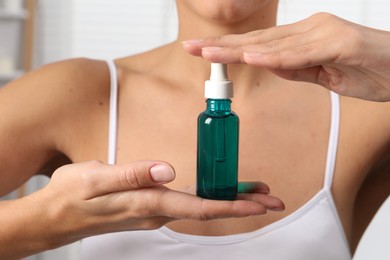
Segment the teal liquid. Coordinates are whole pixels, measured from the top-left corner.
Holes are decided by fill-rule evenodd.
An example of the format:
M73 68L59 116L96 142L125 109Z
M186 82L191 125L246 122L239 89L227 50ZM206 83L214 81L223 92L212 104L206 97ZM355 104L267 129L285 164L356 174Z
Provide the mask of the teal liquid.
M199 115L198 120L197 175L197 195L203 198L219 200L233 200L237 197L238 174L238 150L239 128L239 118L231 111L230 106L231 101L228 99L207 99L207 109Z

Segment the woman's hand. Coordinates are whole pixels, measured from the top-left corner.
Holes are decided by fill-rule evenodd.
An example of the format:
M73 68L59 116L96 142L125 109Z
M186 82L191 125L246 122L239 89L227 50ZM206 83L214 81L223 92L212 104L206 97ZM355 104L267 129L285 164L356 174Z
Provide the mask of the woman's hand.
M375 101L390 101L390 33L365 27L347 21L326 13L319 13L297 23L251 32L240 35L229 35L201 40L191 40L183 42L184 48L190 53L204 58L213 62L228 63L245 63L268 69L277 75L286 79L316 83L342 95Z
M151 161L140 161L125 165L107 165L100 162L91 162L67 165L60 168L54 173L48 185L42 189L28 196L9 204L8 213L12 210L13 214L1 214L4 218L0 221L0 258L21 257L73 242L86 237L110 232L148 229L156 229L173 220L182 219L204 220L265 214L268 209L284 209L283 202L276 198L268 195L269 191L268 186L262 183L251 184L241 193L236 201L220 201L206 200L187 193L171 190L162 185L171 181L175 178L175 171L168 163ZM3 205L0 211L6 213L7 205ZM5 223L12 223L8 227Z

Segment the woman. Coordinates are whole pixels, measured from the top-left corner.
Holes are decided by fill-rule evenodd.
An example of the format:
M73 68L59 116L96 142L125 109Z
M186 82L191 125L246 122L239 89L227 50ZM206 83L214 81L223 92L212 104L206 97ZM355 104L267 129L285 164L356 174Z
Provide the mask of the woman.
M242 219L214 220L203 222L188 220L175 221L158 230L115 233L87 239L82 242L84 259L191 259L220 257L226 259L350 259L362 232L383 198L372 196L380 191L387 192L388 184L382 182L375 186L364 181L381 174L369 175L370 170L389 153L387 145L390 138L389 104L371 103L337 96L310 84L283 80L265 69L239 64L229 65L229 74L236 86L233 107L241 119L240 150L240 181L264 181L272 187L272 193L282 198L286 206L286 211ZM4 185L8 189L13 188L40 169L49 172L67 162L80 162L95 159L106 161L107 149L111 146L109 163L124 163L137 160L154 158L172 163L177 174L175 181L167 185L171 189L180 190L195 183L196 116L204 109L203 85L209 74L209 62L191 57L183 51L181 41L265 29L275 25L277 1L268 0L248 1L194 1L182 0L177 2L180 23L178 41L143 54L116 60L109 72L105 61L76 60L50 65L23 78L2 92L0 105L17 98L31 109L21 114L10 101L4 105L6 117L1 122L1 141L14 149L14 156L1 151L1 179L14 180ZM128 193L111 193L104 189L103 194L109 193L102 204L85 206L82 212L92 212L93 217L83 219L83 214L76 214L82 206L67 198L69 192L61 189L67 174L55 176L48 188L29 197L38 205L47 202L48 215L58 223L64 220L57 233L61 244L102 233L134 229L154 229L168 222L167 217L176 217L171 212L146 226L136 222L137 218L144 223L145 217L158 215L154 210L162 206L145 190L135 190L137 197L128 203L137 209L128 213L127 218L132 218L133 228L129 228L122 215L113 215L119 209L109 207L113 201L128 202ZM252 214L263 214L265 209L281 211L285 208L280 200L264 195L268 189L260 183L254 201L258 206ZM118 81L118 114L112 113L111 142L106 143L109 105L115 103L115 90L110 98L110 86L114 90ZM184 203L182 197L167 196L164 187L158 186L159 196L164 197L163 207L170 208ZM195 54L207 43L185 42L186 49ZM98 186L91 174L83 174L91 188ZM148 172L156 162L143 167ZM7 176L6 171L11 169L16 176ZM101 208L111 210L110 215L105 211L98 213ZM363 208L365 214L354 214ZM202 219L203 215L190 215ZM215 55L205 58L218 59ZM367 192L375 187L375 193Z
M308 230L325 228L319 225L295 227L294 237L284 233L271 243L266 236L261 236L263 231L275 227L269 225L281 219L276 226L281 231L295 225L280 225L295 218L301 219L309 216L301 212L312 204L311 199L321 197L322 191L330 187L344 228L339 228L340 233L345 232L348 243L353 251L367 219L355 221L353 209L356 197L368 172L377 158L385 154L385 144L388 139L388 125L383 125L388 113L388 105L367 103L348 99L341 99L342 117L356 114L353 119L341 120L340 145L328 141L331 115L329 92L307 84L287 82L275 77L267 71L234 64L228 71L236 86L233 107L241 118L240 171L241 180L264 180L272 186L273 193L283 198L288 209L284 212L245 220L212 221L207 223L194 223L186 221L179 221L157 231L105 236L84 242L85 256L91 258L99 256L115 257L115 252L127 251L132 258L146 259L151 258L186 258L190 255L196 258L209 257L210 251L205 249L213 248L212 254L219 254L228 259L257 257L281 259L340 259L349 254L343 251L343 234L307 234L298 228ZM139 87L127 94L140 102L122 110L144 109L142 101L149 104L152 96L160 97L154 101L163 104L148 108L152 111L168 111L177 118L184 118L177 124L191 126L188 130L195 131L195 118L202 108L198 106L203 100L203 82L209 76L209 65L200 60L195 60L182 54L179 44L180 40L197 39L207 36L246 32L270 27L275 25L276 1L253 1L244 5L234 1L211 1L207 2L178 1L180 27L178 41L155 51L132 58L131 69L137 73L127 79L132 82L140 78L140 83L134 85L142 86L145 92L140 94ZM363 157L360 151L373 141L367 137L368 132L356 132L361 120L369 122L372 133L382 133L376 141L379 145ZM332 152L327 156L328 142L332 148L339 147L334 181L323 181L326 163L331 164ZM176 180L176 189L194 183L194 173ZM182 163L171 161L179 158L173 151L171 158L163 157L177 168ZM301 241L296 233L303 233L304 239L313 241L312 252L307 248L311 245ZM181 233L212 236L233 235L220 238L186 236ZM326 215L313 213L316 220L328 221ZM153 142L159 143L162 135L151 132L148 137L156 136ZM255 231L250 238L233 234ZM292 254L289 246L295 249L305 247L296 255ZM167 95L168 90L180 90L180 94ZM142 114L136 125L147 122ZM182 141L177 146L173 144L175 151L181 151ZM156 128L166 120L163 114L159 120ZM327 238L326 242L315 240L321 235ZM139 153L145 145L143 141L135 153ZM213 49L207 49L205 55L213 55ZM233 62L237 60L219 60L215 57L214 61ZM373 120L372 113L383 119ZM134 119L139 117L132 114L125 117ZM179 131L186 136L196 136L183 131ZM247 248L248 255L244 254L240 248ZM178 172L195 172L194 168L190 171L182 169ZM326 248L318 249L317 244L323 244ZM163 139L170 140L174 139L168 135ZM289 238L289 242L281 243L283 239ZM168 84L160 88L156 89L159 84ZM203 42L200 47L211 45ZM175 126L171 126L165 132L169 132ZM192 155L188 155L188 160L196 156ZM286 250L279 250L279 246L283 246ZM168 107L170 101L175 107ZM106 243L115 240L114 245ZM329 214L337 214L332 209ZM327 177L332 175L328 169ZM150 67L146 65L152 59ZM130 125L125 130L133 129ZM139 138L135 132L132 136ZM360 110L366 111L366 116Z

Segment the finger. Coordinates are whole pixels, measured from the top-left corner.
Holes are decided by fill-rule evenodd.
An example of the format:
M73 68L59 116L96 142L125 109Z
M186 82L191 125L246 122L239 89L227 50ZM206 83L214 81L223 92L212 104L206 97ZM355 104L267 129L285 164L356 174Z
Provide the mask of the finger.
M238 194L237 199L244 200L256 201L258 203L264 206L267 210L278 211L283 211L285 208L283 201L276 197L270 195L257 193L240 193L242 194Z
M320 64L318 63L325 60L330 61L338 57L334 54L336 44L328 45L326 40L320 33L313 31L309 31L302 34L296 34L285 38L273 40L261 43L226 47L202 47L202 57L212 62L227 63L247 63L253 65L285 69L300 68Z
M211 62L218 63L232 64L237 63L247 63L244 59L244 53L249 52L254 52L258 50L254 50L246 46L241 46L243 47L229 47L231 48L223 47L225 48L219 47L206 47L202 48L201 52L201 56L205 59Z
M201 56L202 52L202 48L209 47L235 47L249 45L260 44L284 38L289 36L307 31L311 26L311 24L305 21L301 21L296 23L274 27L250 32L242 34L234 34L226 35L218 37L211 37L203 39L195 39L184 41L182 43L184 49L191 54L197 56Z
M244 217L254 215L261 215L266 214L267 210L265 206L255 201L247 200L225 201L209 200L200 198L189 194L171 191L167 191L159 199L158 206L156 210L156 216L165 216L177 219L183 219L204 220L234 217ZM173 208L172 201L176 202Z
M184 49L191 54L197 56L201 56L203 48L211 47L209 48L218 47L231 48L243 46L253 44L259 44L261 41L252 36L256 34L260 35L262 30L258 31L244 34L234 34L226 35L218 37L212 37L204 39L199 39L184 41L182 43Z
M244 50L243 56L242 60L246 63L252 65L264 67L271 69L300 69L338 62L342 56L343 49L345 49L342 42L333 42L328 39L323 39L322 36L317 33L307 32L309 33L301 36L303 37L296 37L296 36L285 39L277 43L271 44L267 46L257 46L257 49L252 48L252 50Z
M270 189L268 185L264 183L260 182L240 182L237 189L238 193L257 193L268 194L270 193ZM194 195L196 195L196 186L192 185L191 186L187 186L179 190L179 191Z
M83 173L82 180L86 188L87 199L111 193L130 190L139 189L166 183L172 181L175 177L175 170L168 164L163 162L149 161L139 161L130 164L118 165L108 165L100 163L98 165L94 165L90 170Z

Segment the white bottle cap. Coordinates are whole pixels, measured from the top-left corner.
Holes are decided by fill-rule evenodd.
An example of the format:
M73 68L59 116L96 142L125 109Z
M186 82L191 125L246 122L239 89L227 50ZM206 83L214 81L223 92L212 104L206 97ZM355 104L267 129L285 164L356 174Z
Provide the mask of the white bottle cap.
M227 73L227 65L219 63L211 63L211 71L210 80L205 81L205 97L213 99L228 99L233 97L233 82L228 80Z

